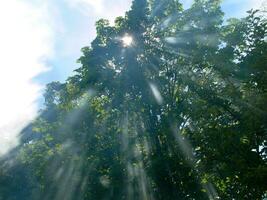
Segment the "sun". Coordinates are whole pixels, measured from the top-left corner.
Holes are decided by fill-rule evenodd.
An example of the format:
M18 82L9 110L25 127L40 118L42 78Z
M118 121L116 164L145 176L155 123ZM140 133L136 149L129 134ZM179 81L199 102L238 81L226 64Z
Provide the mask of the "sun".
M123 46L126 47L127 47L131 46L133 42L133 38L127 34L126 35L122 37Z

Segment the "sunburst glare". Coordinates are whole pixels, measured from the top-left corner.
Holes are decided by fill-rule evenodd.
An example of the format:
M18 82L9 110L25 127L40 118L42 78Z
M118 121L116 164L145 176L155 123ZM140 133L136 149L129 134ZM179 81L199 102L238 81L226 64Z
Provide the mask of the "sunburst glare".
M122 39L123 46L126 47L132 46L133 42L133 37L127 34L123 36Z

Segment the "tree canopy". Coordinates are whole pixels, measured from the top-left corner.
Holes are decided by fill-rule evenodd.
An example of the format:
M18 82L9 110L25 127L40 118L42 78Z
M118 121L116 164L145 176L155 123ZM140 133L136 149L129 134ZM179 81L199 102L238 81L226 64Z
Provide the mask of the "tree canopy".
M89 46L82 48L82 55L77 61L82 65L64 83L54 82L48 84L44 96L45 102L38 118L22 131L20 145L0 160L0 200L75 200L99 200L103 199L126 200L190 200L223 199L262 200L267 193L267 22L263 13L257 10L249 10L246 18L224 20L219 0L195 0L192 6L186 10L178 0L134 0L131 9L122 17L117 18L113 26L105 18L96 22L97 36Z

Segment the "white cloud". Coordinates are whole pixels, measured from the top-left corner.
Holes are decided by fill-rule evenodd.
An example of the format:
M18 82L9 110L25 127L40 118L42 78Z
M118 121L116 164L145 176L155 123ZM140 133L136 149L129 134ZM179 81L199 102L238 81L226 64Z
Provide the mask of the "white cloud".
M1 27L0 38L0 90L1 94L0 101L0 155L4 154L18 143L18 134L37 114L37 105L36 101L39 96L41 86L32 82L31 79L47 69L45 65L45 59L49 57L52 53L52 39L53 37L51 27L49 27L49 22L46 5L43 3L31 4L23 0L9 0L0 2L0 23Z
M112 22L115 18L119 16L123 16L127 10L129 10L132 0L118 0L114 1L108 0L65 0L68 4L72 6L77 8L85 14L91 17L93 16L97 18L104 18L108 19Z
M82 11L86 13L87 11L88 13L88 9L89 9L98 14L103 12L103 9L104 5L103 0L67 0L67 2L71 5L75 7L77 7L82 10Z
M223 4L223 10L225 11L227 19L229 17L243 17L247 16L247 14L246 12L251 9L261 9L264 4L266 4L266 0L224 0L222 6Z

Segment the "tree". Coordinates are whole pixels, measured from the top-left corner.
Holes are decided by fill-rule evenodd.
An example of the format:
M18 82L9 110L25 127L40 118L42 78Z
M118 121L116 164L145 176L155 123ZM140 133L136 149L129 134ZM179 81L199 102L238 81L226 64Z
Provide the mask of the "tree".
M266 36L267 32L266 19L256 11L250 11L247 17L242 19L231 19L224 24L219 0L196 0L190 9L184 10L178 0L161 1L157 0L135 0L126 16L115 19L115 25L111 26L107 20L101 19L96 24L97 36L90 46L82 49L82 56L78 59L82 66L64 83L54 82L47 85L44 107L40 115L22 134L21 145L1 163L0 178L0 199L19 199L13 190L18 190L10 176L13 170L17 169L14 176L27 186L27 192L23 191L24 199L197 199L262 199L267 189L265 182L267 174L266 151L267 110L265 105L266 99ZM17 160L12 166L6 164L11 160Z

